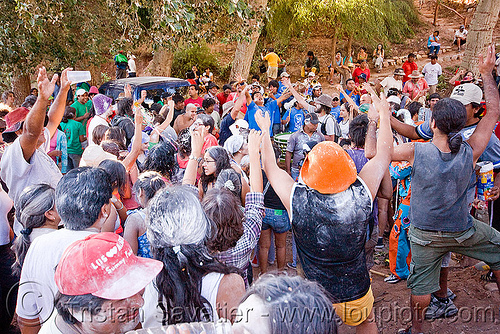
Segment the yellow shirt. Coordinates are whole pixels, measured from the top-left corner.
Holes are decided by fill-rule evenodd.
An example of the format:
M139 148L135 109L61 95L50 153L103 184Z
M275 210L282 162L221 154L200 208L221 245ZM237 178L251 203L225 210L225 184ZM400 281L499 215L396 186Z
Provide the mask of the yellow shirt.
M278 63L280 62L280 58L279 57L276 53L272 52L270 53L268 53L264 58L264 60L267 60L269 67L278 67Z

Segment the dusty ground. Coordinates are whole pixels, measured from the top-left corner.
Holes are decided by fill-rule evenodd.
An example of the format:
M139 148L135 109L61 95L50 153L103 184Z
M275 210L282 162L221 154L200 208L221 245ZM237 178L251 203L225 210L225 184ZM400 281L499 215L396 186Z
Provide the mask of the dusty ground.
M481 275L485 273L470 266L463 266L458 261L452 261L449 276L449 287L457 296L454 302L460 312L455 317L439 319L427 323L428 333L452 334L479 333L499 333L500 323L500 297L497 291L489 291L487 287L491 288L494 284L480 280ZM375 297L374 310L377 322L379 333L387 333L394 334L401 328L406 328L409 324L410 315L409 310L409 291L406 287L406 280L395 284L388 284L383 281L384 277L372 273L372 289ZM371 270L388 275L389 271L387 259L387 239L386 246L383 250L376 252L375 259L376 264ZM339 334L355 334L355 329L346 325L341 325ZM289 235L287 246L287 262L292 261L291 242L291 236ZM297 275L295 270L287 268L287 275ZM254 279L258 278L259 268L253 268ZM269 266L269 271L276 270L276 264Z

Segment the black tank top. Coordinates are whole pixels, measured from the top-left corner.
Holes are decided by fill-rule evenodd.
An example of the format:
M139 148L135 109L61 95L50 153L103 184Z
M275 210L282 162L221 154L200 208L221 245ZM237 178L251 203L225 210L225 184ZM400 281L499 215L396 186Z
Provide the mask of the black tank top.
M368 292L370 285L370 279L366 265L364 249L368 224L372 208L372 200L368 189L359 178L347 190L337 194L322 194L302 184L296 183L292 192L292 226L298 253L306 278L316 281L322 285L333 297L333 303L352 301L361 298Z

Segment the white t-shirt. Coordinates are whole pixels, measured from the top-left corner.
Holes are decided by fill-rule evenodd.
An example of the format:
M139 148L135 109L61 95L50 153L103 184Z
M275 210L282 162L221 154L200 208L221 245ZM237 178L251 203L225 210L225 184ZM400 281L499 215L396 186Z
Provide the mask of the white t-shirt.
M324 114L326 115L320 116L318 118L320 123L318 124L317 131L318 133L322 133L321 128L322 130L322 125L326 122L325 128L326 134L323 135L326 135L331 136L335 135L340 136L339 130L338 129L338 125L333 116L328 114Z
M91 120L88 126L87 141L90 145L97 145L97 144L93 142L93 132L95 128L99 125L104 125L108 127L109 127L109 125L107 121L101 117L97 115L91 119Z
M95 233L88 231L75 231L62 228L63 229L43 235L36 238L30 246L26 255L21 274L17 302L16 313L21 317L27 319L35 319L39 318L43 322L47 320L51 315L54 309L54 298L58 290L54 280L55 269L63 253L68 246L75 242Z
M459 37L459 38L466 39L468 32L465 28L462 32L459 30L458 29L455 33L455 39Z
M215 128L218 129L220 128L220 123L221 121L219 113L214 110L209 116L211 116L214 120Z
M54 160L48 156L44 150L47 145L43 145L36 149L31 158L29 163L24 159L19 137L9 146L8 146L0 161L0 176L9 189L8 196L16 203L21 192L28 186L41 183L50 185L55 189L62 175ZM22 228L20 223L16 221L14 224L14 231L17 235ZM45 128L44 132L46 143L50 145L49 131Z
M136 72L136 64L134 59L132 58L128 60L128 64L129 70L128 69L129 74L131 72Z
M341 137L347 139L349 138L349 127L350 121L348 120L346 121L341 121L339 122L339 126L341 130Z
M159 294L154 281L147 285L143 296L144 300L144 304L142 308L143 320L141 320L142 326L144 328L162 327L163 312L158 306L158 300ZM224 274L212 272L204 276L202 280L201 296L205 298L209 302L212 309L212 317L214 322L220 319L219 318L216 307L216 300L219 286Z
M10 240L10 225L7 218L7 215L13 205L13 202L4 190L0 186L0 245L4 245L9 244Z
M42 326L38 334L64 334L57 328L56 323L57 311L55 311L50 317Z
M442 75L442 69L441 65L437 63L433 65L432 63L427 63L424 67L422 71L424 75L424 77L427 82L429 86L436 85L438 84L438 76Z
M402 80L397 80L393 77L385 77L380 83L380 84L383 88L386 96L390 88L395 88L399 90L400 91L402 91L403 86L402 85Z

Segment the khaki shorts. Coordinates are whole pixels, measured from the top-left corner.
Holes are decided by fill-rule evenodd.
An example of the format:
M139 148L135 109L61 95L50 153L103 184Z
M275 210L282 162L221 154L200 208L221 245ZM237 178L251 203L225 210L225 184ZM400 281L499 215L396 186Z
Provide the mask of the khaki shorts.
M372 311L373 307L374 299L371 287L370 285L369 291L362 297L356 300L337 304L333 304L337 314L342 320L346 324L350 326L357 326L364 322L370 315Z
M427 295L440 289L439 282L440 271L443 257L449 252L453 252L465 255L483 261L490 266L491 270L500 270L500 232L494 229L488 225L473 218L473 225L469 230L458 232L450 232L428 231L422 230L410 225L408 236L410 242L412 257L409 276L407 280L407 285L412 291L412 295Z
M268 78L275 79L277 78L278 68L279 67L273 67L269 66L267 72L267 74Z

